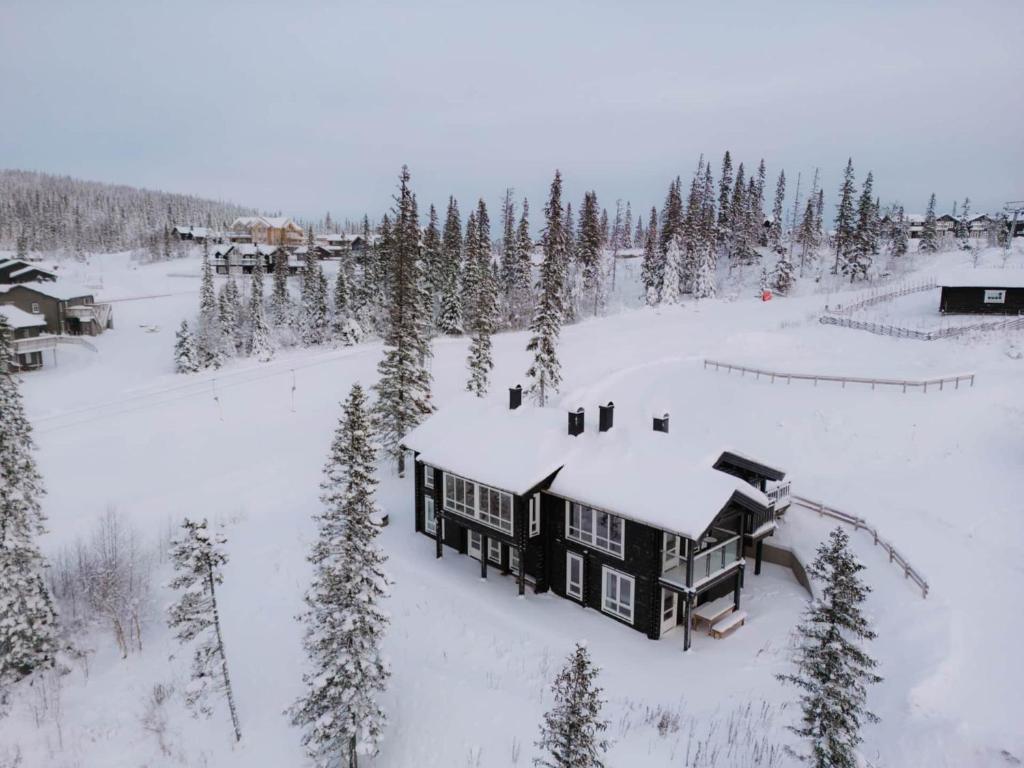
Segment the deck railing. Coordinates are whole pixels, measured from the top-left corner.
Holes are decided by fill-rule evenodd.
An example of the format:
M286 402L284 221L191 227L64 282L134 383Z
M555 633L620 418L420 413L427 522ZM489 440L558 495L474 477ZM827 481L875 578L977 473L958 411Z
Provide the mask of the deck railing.
M886 291L873 291L858 298L846 305L826 306L824 310L826 314L839 315L848 315L858 310L897 298L915 293L933 289L938 287L935 278L929 278L921 282L900 285L897 289Z
M775 512L779 512L790 505L791 482L786 481L767 491L765 495L769 498L770 505Z
M827 506L822 503L808 499L798 495L793 495L793 502L799 506L818 513L819 515L835 519L852 526L857 530L863 530L871 535L875 546L881 546L888 554L890 562L895 564L903 570L905 578L915 583L922 592L922 596L926 598L930 588L928 583L920 573L910 565L904 556L897 551L893 545L879 534L878 530L864 519Z
M927 341L956 337L970 332L1024 329L1024 317L959 326L954 326L928 331L922 331L878 323L853 320L847 317L837 317L830 315L824 315L819 318L819 323L867 331L873 334Z
M693 556L693 564L692 577L694 586L723 570L740 559L740 547L739 536L735 536L711 548Z
M958 390L960 383L974 385L975 373L968 373L921 380L871 378L865 377L783 372L738 365L710 359L704 359L704 369L714 365L716 371L724 369L728 372L739 371L741 375L753 374L757 380L764 376L774 383L778 380L784 381L788 384L794 380L801 381L812 381L815 386L820 382L833 382L840 383L844 389L847 384L865 384L874 389L878 386L892 386L901 387L904 393L910 388L918 388L927 393L929 388L943 390L947 384Z

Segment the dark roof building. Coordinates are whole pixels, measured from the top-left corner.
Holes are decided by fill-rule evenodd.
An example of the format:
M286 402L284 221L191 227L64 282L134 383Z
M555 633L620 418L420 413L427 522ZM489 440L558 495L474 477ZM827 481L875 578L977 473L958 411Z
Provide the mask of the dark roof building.
M1013 315L1024 314L1024 269L980 269L961 270L947 274L939 282L941 287L940 310L943 314L994 314Z

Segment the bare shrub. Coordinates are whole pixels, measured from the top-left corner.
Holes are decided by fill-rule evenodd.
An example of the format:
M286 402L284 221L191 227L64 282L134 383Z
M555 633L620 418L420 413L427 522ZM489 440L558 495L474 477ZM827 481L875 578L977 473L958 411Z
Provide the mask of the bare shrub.
M173 686L155 683L145 699L141 722L143 729L155 736L162 755L169 757L174 757L175 753L168 739L168 718L166 707L174 692Z

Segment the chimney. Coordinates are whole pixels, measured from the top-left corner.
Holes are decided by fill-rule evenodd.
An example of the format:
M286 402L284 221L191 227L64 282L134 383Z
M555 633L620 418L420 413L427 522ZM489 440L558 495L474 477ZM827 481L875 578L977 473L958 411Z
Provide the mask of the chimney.
M518 385L509 389L509 409L514 410L521 406L522 402L522 389L521 385Z
M606 406L599 406L599 432L606 432L612 428L613 424L614 406L613 402L610 401Z
M657 432L669 433L669 414L665 413L662 417L655 416L653 419L653 430Z
M568 412L568 434L571 436L578 436L584 432L584 409L581 407L574 411Z

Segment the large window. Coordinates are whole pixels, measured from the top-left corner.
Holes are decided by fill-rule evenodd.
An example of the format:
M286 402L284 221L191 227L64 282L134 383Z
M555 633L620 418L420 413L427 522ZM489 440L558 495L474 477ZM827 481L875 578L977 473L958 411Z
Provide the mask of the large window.
M566 596L579 600L583 600L583 572L584 562L581 556L575 553L567 552L566 577Z
M476 519L485 524L511 535L513 530L512 495L507 493L495 490L451 474L444 473L445 509Z
M567 515L567 524L568 538L573 540L602 550L621 558L624 552L624 523L621 518L577 503L570 503Z
M436 534L436 530L437 520L435 508L435 501L432 495L424 495L424 507L425 513L424 528L426 532L432 535ZM442 519L442 537L446 532L446 523Z
M665 532L663 534L663 556L662 573L666 572L676 567L680 567L687 556L687 540L672 534Z
M539 535L540 531L540 494L538 493L532 496L529 503L529 524L528 531L530 538Z
M634 582L633 578L604 566L602 584L602 608L605 612L632 623L634 606Z
M434 482L435 472L433 466L424 465L424 487L427 489L434 489Z

